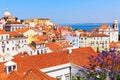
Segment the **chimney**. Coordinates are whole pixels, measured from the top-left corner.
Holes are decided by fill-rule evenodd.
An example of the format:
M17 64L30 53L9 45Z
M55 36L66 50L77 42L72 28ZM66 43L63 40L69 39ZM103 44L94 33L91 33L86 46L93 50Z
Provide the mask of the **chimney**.
M4 64L5 68L5 72L8 74L14 70L18 71L17 70L17 64L16 63L12 61L9 61Z
M71 54L72 53L72 49L68 49L68 53Z

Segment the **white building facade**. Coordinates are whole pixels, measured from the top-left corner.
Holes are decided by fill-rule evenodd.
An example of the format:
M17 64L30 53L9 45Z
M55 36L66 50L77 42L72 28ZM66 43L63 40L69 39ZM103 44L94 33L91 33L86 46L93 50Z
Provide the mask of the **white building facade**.
M117 20L114 20L111 28L109 25L104 25L99 28L98 29L98 33L100 33L105 34L110 36L110 42L117 42L118 40L119 33L119 29Z
M110 40L108 35L102 34L94 34L96 33L92 34L88 33L90 34L82 35L80 37L80 47L86 47L90 46L97 52L104 50L109 50L109 45L110 41L108 40Z
M71 43L73 47L79 48L80 46L80 42L79 44L80 40L79 42L79 36L75 36L67 35L66 37L66 41L67 40Z
M71 63L65 63L67 64L56 65L58 66L51 67L40 69L40 71L44 72L50 76L58 79L59 80L71 80L76 77L77 72L83 67L81 67Z
M28 42L28 38L19 36L15 37L10 37L10 34L7 33L3 31L0 35L0 46L1 44L0 49L0 53L1 55L10 54L13 56L18 53L21 52L22 49L24 45L26 45ZM14 54L13 55L13 53L14 53Z
M25 45L22 51L25 52L26 52L30 55L34 55L43 54L48 52L48 49L43 41L43 43L36 43L34 40L31 44Z

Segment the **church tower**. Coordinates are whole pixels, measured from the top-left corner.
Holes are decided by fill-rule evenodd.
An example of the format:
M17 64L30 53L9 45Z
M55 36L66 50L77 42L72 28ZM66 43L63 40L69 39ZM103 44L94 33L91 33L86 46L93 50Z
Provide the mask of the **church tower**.
M111 32L113 41L116 42L118 41L119 29L117 20L114 20L113 23L112 27L113 31Z
M112 27L114 30L118 30L118 24L117 20L114 20L112 26Z

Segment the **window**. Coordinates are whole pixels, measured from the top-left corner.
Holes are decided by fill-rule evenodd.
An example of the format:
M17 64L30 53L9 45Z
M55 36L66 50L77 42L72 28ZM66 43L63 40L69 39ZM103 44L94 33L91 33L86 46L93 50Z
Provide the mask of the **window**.
M37 50L37 54L39 54L39 50Z
M91 40L91 45L92 47L93 43Z
M1 36L2 41L3 40L3 36Z
M31 54L32 56L32 52L31 50Z
M2 42L2 45L4 45L4 42Z
M104 42L107 44L107 41Z
M95 44L93 40L93 46Z
M9 48L7 48L7 51L9 51Z
M22 47L18 46L19 49Z
M2 49L3 54L5 51L5 49Z
M8 36L6 34L6 39L8 39Z
M12 26L12 31L14 31L14 28Z
M99 39L99 37L96 38Z
M65 80L70 80L70 74L65 74Z
M98 44L98 41L96 41L96 44Z
M101 47L104 48L104 46Z
M72 40L72 42L75 42L75 40Z
M17 69L16 68L15 64L13 67L13 70Z
M11 49L14 50L14 47Z
M11 70L11 66L8 67L8 72L11 72L12 68Z
M44 49L45 53L47 53L47 51L48 50Z
M80 39L83 40L83 38Z
M7 41L7 45L9 42L10 41Z
M41 50L41 54L44 53L43 50Z
M26 40L25 41L26 43Z
M55 77L59 80L62 80L62 74L61 76L60 76Z

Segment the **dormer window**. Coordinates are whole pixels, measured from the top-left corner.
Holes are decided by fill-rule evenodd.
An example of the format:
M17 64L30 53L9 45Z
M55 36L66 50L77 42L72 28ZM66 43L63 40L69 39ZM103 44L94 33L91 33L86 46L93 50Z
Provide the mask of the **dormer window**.
M17 69L16 68L16 65L13 65L13 70Z
M9 61L4 64L5 68L5 72L8 74L14 70L17 70L17 64L16 63L12 61Z
M31 43L33 47L34 46L36 48L46 47L45 46L44 41L35 41Z

